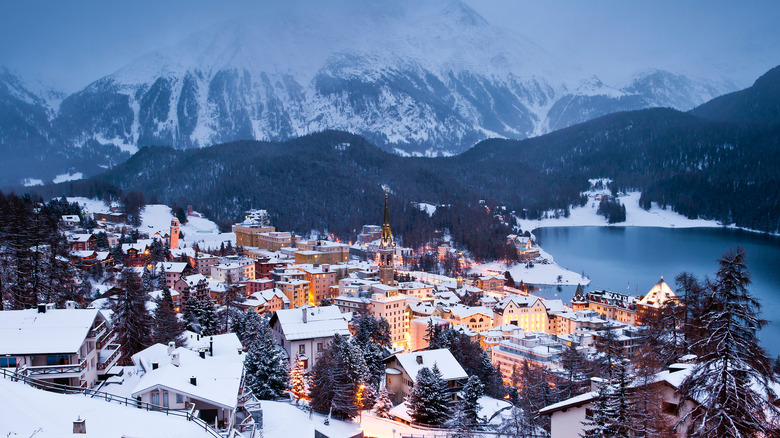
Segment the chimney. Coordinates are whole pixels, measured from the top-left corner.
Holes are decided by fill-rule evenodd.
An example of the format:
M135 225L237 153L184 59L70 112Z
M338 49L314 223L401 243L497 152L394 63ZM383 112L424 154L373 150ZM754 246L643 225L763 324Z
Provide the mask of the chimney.
M175 349L175 341L172 341L168 343L168 347L167 351L168 355L171 355Z
M307 323L307 309L308 308L304 307L302 309L302 319L303 323Z
M68 300L70 301L66 301L65 306L66 309L76 309L76 302L74 301Z
M159 363L157 362L152 362L152 370L155 370L159 368Z
M591 391L598 391L606 382L607 381L603 379L598 377L591 377L590 381Z
M41 303L37 305L38 313L46 313L46 309L47 309L46 305Z
M193 386L197 386L197 380L195 376L193 376L190 378L190 382Z
M422 355L418 355L417 354L416 359L417 364L423 364L423 357Z
M328 264L323 264L322 267L322 271L325 272L329 272L330 268L330 265Z
M171 355L171 364L178 367L180 365L180 361L179 354L180 353L176 352Z
M81 419L79 415L76 421L73 422L73 434L86 434L86 432L85 419Z
M202 359L205 359L206 355L206 351L205 350L201 350L200 349L199 354Z

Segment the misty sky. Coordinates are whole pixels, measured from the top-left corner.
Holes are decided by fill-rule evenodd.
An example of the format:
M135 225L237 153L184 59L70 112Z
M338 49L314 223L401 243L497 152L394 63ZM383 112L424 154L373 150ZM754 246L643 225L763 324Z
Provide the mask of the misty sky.
M780 62L780 2L775 0L694 2L675 0L632 1L607 0L464 0L494 25L519 33L556 55L568 59L607 82L620 79L639 70L652 67L689 74L730 79L739 87L748 86L758 76ZM117 70L138 56L176 43L188 35L219 21L268 11L287 2L236 0L213 1L199 0L139 0L120 2L99 0L59 1L3 1L0 7L0 63L26 76L36 77L69 91L80 89L92 81ZM349 9L341 2L327 3L329 7ZM327 4L321 1L312 1L313 5Z

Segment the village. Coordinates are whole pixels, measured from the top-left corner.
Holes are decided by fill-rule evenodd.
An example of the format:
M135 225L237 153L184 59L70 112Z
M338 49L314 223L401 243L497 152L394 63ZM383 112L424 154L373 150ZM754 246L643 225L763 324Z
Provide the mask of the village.
M121 210L61 216L58 227L67 240L68 264L79 273L83 297L62 302L41 302L0 313L0 385L19 397L40 400L23 391L41 388L79 398L100 399L111 408L48 424L48 432L75 433L122 426L124 420L108 421L94 416L123 417L125 411L144 411L149 418L165 414L167 425L185 436L281 436L297 429L301 436L351 437L360 436L443 436L467 423L485 434L512 436L507 428L518 421L517 399L524 390L518 381L525 368L524 386L529 387L528 367L541 370L558 389L569 385L571 398L542 399L535 416L546 418L542 423L521 424L535 436L567 437L582 434L604 380L572 372L572 357L634 357L646 339L640 329L657 323L677 296L662 277L639 297L608 291L588 291L580 284L571 302L534 296L533 290L503 274L447 276L418 270L419 254L395 244L386 199L382 225L365 225L352 243L343 243L322 235L310 239L274 228L265 210L248 211L243 221L233 225L231 239L221 241L217 231L182 235L183 222L168 210L151 225L132 227ZM321 410L320 382L325 358L346 338L362 345L369 378L359 383L348 408L339 409L335 397ZM470 401L473 421L461 424L430 417L426 422L414 406L432 368L443 383L444 409L451 413ZM123 318L123 301L134 283L147 295L142 302L146 317L158 321L151 342L124 345L122 331L133 325ZM682 360L647 381L660 388L668 422L681 417L677 388L692 366ZM530 233L506 236L521 263L540 263L543 252ZM269 392L274 374L255 365L259 354L278 356L286 369L282 385ZM462 255L446 242L432 242L439 263ZM23 434L34 429L9 420L0 430ZM164 333L161 324L167 310L173 333ZM188 207L184 220L205 220ZM487 364L470 364L469 357L486 358ZM265 342L271 350L254 351L253 345ZM159 433L140 430L137 435L151 436ZM251 331L248 327L257 324L267 328Z

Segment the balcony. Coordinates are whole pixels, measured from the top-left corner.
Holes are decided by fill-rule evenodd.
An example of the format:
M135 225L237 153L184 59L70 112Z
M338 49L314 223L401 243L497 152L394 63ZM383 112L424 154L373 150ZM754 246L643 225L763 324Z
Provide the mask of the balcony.
M48 365L50 366L28 366L26 369L29 376L37 378L58 377L73 377L64 375L69 374L79 375L86 367L86 360L82 360L80 363L76 364Z
M99 372L111 368L117 361L120 356L120 344L107 344L103 350L99 352L99 361L97 364L97 369Z
M105 322L101 322L97 327L90 330L87 336L89 338L96 338L96 339L101 337L108 331L107 326Z

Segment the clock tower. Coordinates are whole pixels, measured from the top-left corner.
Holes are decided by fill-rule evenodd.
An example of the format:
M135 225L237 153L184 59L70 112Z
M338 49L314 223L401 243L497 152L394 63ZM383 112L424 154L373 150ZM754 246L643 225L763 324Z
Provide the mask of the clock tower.
M382 284L391 286L395 285L395 273L394 262L395 244L393 243L389 220L388 195L386 192L384 211L384 216L382 228L381 240L379 246L379 280Z

